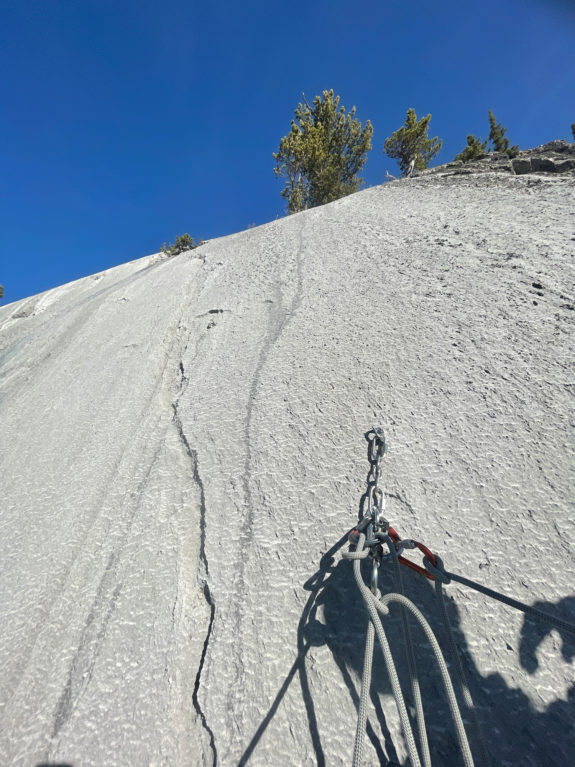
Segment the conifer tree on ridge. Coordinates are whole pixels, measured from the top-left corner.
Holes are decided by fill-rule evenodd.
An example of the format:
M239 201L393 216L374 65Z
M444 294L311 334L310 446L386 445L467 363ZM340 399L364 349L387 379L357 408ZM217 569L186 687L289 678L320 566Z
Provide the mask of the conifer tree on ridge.
M485 153L488 139L482 142L480 138L472 134L467 136L467 146L460 153L455 156L454 160L460 160L464 163L481 156Z
M281 139L278 152L273 154L276 164L274 171L275 176L287 178L281 194L288 202L288 212L293 213L330 202L358 190L364 180L357 175L366 162L366 156L371 147L373 128L368 119L364 128L355 115L355 106L346 114L345 106L339 106L340 96L334 96L334 90L324 90L321 97L316 96L311 107L305 99L295 110L295 118L291 123L290 133Z
M519 149L518 145L509 146L509 140L505 137L506 129L501 123L497 123L496 119L492 111L489 109L488 111L490 127L489 142L490 140L493 146L493 151L506 153L511 158L517 155Z
M429 139L427 135L432 114L418 120L414 109L410 108L407 112L405 124L385 140L383 151L390 157L397 160L403 175L408 175L413 169L422 170L426 168L431 160L436 156L442 147L443 141L436 137Z

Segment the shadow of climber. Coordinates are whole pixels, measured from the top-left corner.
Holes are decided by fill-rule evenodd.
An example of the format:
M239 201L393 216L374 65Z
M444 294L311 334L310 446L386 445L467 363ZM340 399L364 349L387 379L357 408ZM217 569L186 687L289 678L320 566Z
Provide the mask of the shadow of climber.
M357 709L368 615L353 578L351 562L341 560L335 564L335 554L348 541L345 535L321 558L319 570L303 585L310 594L298 625L297 640L298 654L273 703L238 764L246 765L293 679L298 673L317 767L325 767L326 760L305 664L306 655L313 646L327 645L349 694ZM509 686L502 675L497 673L483 677L476 666L461 627L457 605L446 589L445 598L446 606L485 742L495 765L534 767L575 764L575 685L568 691L567 699L554 701L543 711L537 711L530 698L521 689ZM457 740L439 671L430 647L421 630L410 620L432 762L449 766L462 764ZM381 653L376 642L368 718L367 735L381 765L400 764L384 714L385 698L391 699L391 688ZM434 589L423 576L408 572L403 579L406 594L424 614L440 642L446 661L450 661ZM396 664L408 711L413 714L399 605L392 605L384 627ZM519 633L518 655L522 666L531 674L537 670L536 650L550 630L531 619L516 616ZM536 607L575 623L575 597L567 597L557 604L537 603ZM391 565L380 575L380 587L386 591L396 591ZM575 657L575 643L565 635L562 646L563 657L569 662ZM474 756L478 751L471 727L467 728ZM364 581L369 582L369 563L362 562ZM466 726L465 709L461 694L454 683ZM508 653L510 648L498 647L494 638L494 653Z
M294 677L298 674L312 743L318 767L325 767L326 760L305 661L311 647L328 646L344 684L357 709L363 663L368 614L354 579L351 562L342 560L335 563L335 555L348 541L347 533L321 557L318 570L303 584L309 596L297 626L297 657L270 707L239 762L239 767L247 764L264 732L269 725ZM566 699L558 699L543 710L536 708L530 697L517 687L510 686L499 672L483 676L476 665L461 626L459 610L447 587L444 591L445 605L487 750L497 767L561 767L575 763L575 683L567 692ZM432 763L450 767L462 764L459 745L451 718L441 676L431 648L420 627L410 618L410 624ZM386 721L384 706L393 705L391 688L379 646L376 641L367 726L367 736L381 765L400 764ZM518 621L518 649L505 645L495 636L493 640L493 657L500 657L502 668L506 663L505 653L516 652L522 668L532 675L538 670L537 649L550 631L549 627L509 609L509 621ZM452 665L435 590L426 578L407 570L402 578L405 593L423 613L438 639L447 663ZM398 675L415 733L414 708L408 675L400 606L394 603L384 621L384 628L396 664ZM536 602L535 607L575 624L575 596L568 596L556 603ZM390 563L380 568L379 588L385 593L399 589ZM480 752L468 720L461 691L453 679L456 693L474 756ZM575 640L563 634L561 648L564 660L569 664L575 657ZM371 563L363 559L361 566L364 581L369 584ZM359 518L363 517L371 483L368 476L368 490L361 500ZM471 609L482 610L481 596Z

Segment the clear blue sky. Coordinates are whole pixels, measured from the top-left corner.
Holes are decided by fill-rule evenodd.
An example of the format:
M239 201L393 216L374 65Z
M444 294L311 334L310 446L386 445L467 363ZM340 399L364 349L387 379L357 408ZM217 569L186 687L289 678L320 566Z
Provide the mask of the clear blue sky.
M488 134L487 108L508 128L508 138L525 149L557 138L571 139L570 124L575 121L575 1L567 0L289 0L2 0L0 7L1 85L0 283L5 286L4 304L158 250L162 242L185 232L208 240L283 216L282 182L273 177L273 157L304 91L308 99L332 87L348 109L356 105L358 119L374 123L374 144L363 174L367 186L382 183L386 168L396 174L398 166L382 154L383 140L402 124L409 106L420 116L432 112L431 133L445 139L436 163L447 162L465 146L467 133Z

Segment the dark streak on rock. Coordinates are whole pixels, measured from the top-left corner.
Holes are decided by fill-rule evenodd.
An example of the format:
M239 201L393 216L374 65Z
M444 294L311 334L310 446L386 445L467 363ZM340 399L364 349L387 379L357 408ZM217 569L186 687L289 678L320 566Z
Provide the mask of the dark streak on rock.
M227 313L233 313L231 309L214 308L207 311L201 314L195 315L195 318L198 319L212 315L222 314Z
M215 612L215 606L213 602L207 582L204 582L204 596L210 608L210 619L203 647L197 675L196 676L192 698L194 707L200 718L203 726L209 735L211 748L213 755L213 767L217 767L218 759L214 736L213 732L209 726L205 715L201 707L198 694L201 681L201 676L212 631Z
M115 577L116 554L112 552L110 556L80 638L80 642L73 659L69 672L67 682L56 707L52 732L52 738L56 737L72 715L75 704L82 692L90 683L98 656L100 646L106 635L107 627L114 610L123 585L117 583L107 604L104 595L109 588L109 581ZM105 614L98 620L102 612Z
M302 261L304 224L299 231L297 248L294 255L294 262L296 275L294 296L287 306L284 302L280 276L276 280L274 301L269 304L268 325L266 334L263 340L252 378L248 396L244 434L246 452L242 479L243 495L246 512L239 531L238 541L240 550L237 570L235 574L235 590L234 631L241 633L244 599L248 591L245 581L245 567L248 557L246 549L252 537L255 511L251 488L252 458L251 435L253 413L262 374L272 350L301 303L303 284L303 266ZM237 675L229 689L236 688L241 684L242 673L241 668L241 658L235 657Z
M178 432L179 437L191 462L193 478L197 485L200 495L200 561L204 571L204 577L202 581L204 597L210 609L210 619L204 642L199 666L195 681L192 699L194 707L209 737L213 758L213 767L217 767L218 760L214 734L208 723L199 700L199 690L201 682L201 677L211 636L215 614L215 604L211 594L207 580L209 573L209 568L206 550L206 510L205 489L199 470L198 452L191 447L184 432L182 422L178 412L178 403L189 382L185 372L183 363L180 359L179 368L181 379L181 388L179 398L172 404L174 415L173 420Z
M401 505L405 507L412 516L414 518L416 518L416 513L412 506L407 500L405 496L402 496L401 492L398 491L397 493L386 492L385 495L389 498L391 498L398 501Z
M261 376L271 350L277 342L301 302L303 279L302 261L301 256L303 248L303 226L299 233L297 251L295 255L295 264L297 277L295 294L289 306L284 306L281 288L279 282L276 289L277 295L275 301L270 305L268 331L263 343L255 369L248 397L245 432L246 454L243 476L244 496L247 507L246 519L240 532L240 545L245 543L251 537L254 512L249 483L251 472L252 457L250 435L253 409ZM243 570L244 558L240 557L240 571L238 575L238 584L243 587Z

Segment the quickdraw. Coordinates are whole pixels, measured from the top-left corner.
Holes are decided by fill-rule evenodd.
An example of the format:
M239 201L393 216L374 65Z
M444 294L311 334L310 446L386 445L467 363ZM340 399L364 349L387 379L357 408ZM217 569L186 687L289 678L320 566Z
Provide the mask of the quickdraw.
M431 581L435 581L435 576L428 572L425 567L421 566L402 556L400 552L404 549L408 549L417 548L431 563L435 567L437 567L437 559L435 555L430 549L420 542L411 539L403 540L393 527L389 527L389 536L394 544L398 555L399 562L403 565L424 576Z

